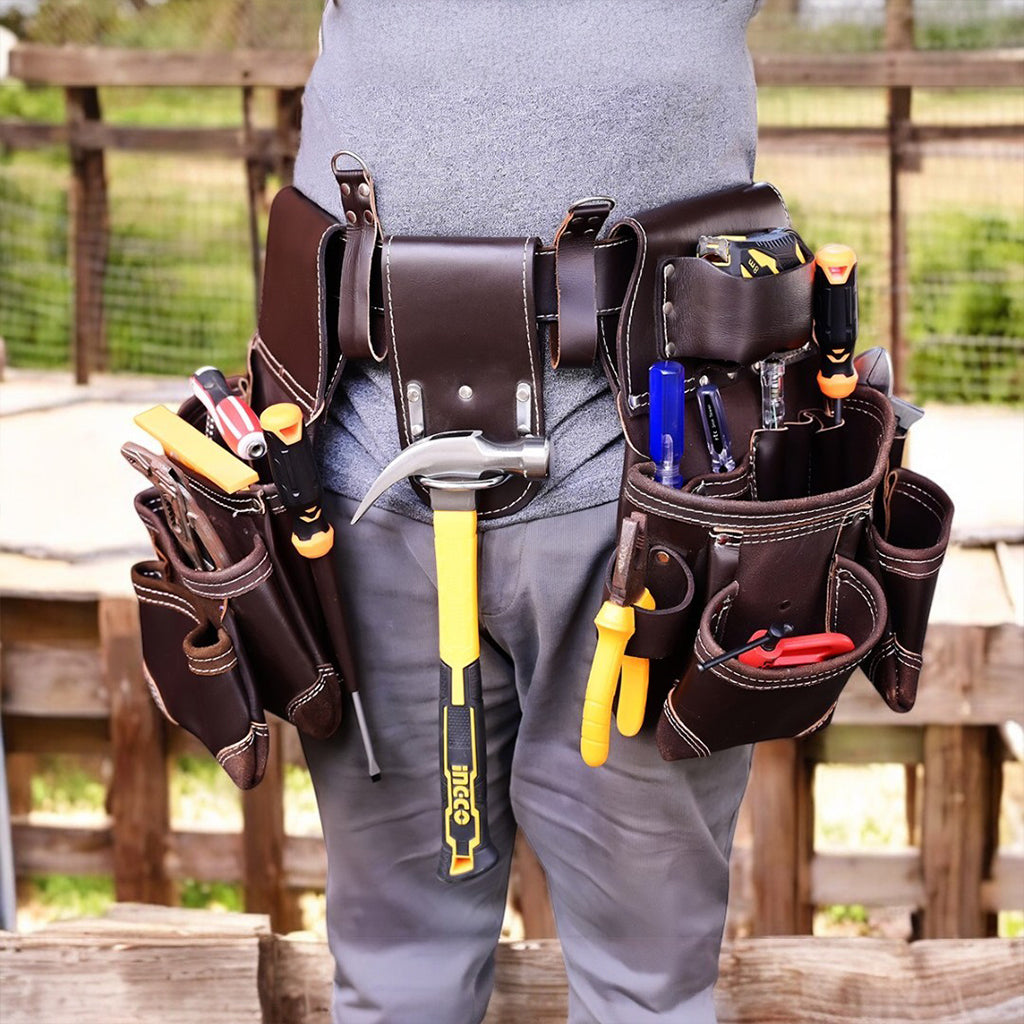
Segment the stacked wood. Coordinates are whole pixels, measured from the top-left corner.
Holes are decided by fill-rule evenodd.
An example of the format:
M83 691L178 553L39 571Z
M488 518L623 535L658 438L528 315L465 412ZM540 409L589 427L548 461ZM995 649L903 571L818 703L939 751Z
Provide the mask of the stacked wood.
M0 979L4 1024L52 1024L72 1020L79 1024L247 1024L329 1024L333 963L325 944L303 934L273 936L264 917L119 904L104 919L66 922L29 936L0 933ZM1024 1015L1024 940L934 940L911 943L881 939L772 938L735 941L722 950L716 1000L720 1024L963 1024L1017 1024ZM568 994L560 947L556 939L501 944L497 955L495 989L484 1024L562 1024L566 1018Z

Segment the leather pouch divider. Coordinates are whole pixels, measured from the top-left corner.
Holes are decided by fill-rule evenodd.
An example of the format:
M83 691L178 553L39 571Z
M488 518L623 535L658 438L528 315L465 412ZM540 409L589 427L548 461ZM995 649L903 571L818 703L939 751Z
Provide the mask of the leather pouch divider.
M865 672L889 707L898 712L908 712L915 704L927 625L939 571L949 542L953 505L947 494L932 481L901 467L887 477L881 501L865 538L864 559L884 588L888 599L889 616L882 639L865 664Z
M534 258L538 243L536 239L421 238L391 236L384 241L382 272L386 331L400 439L404 448L420 438L448 431L481 430L492 441L505 442L544 432L541 378L534 303ZM528 504L541 483L512 476L507 482L477 495L478 515L483 518L509 514ZM413 483L420 497L429 504L425 489Z
M239 789L250 789L262 779L269 751L269 733L260 699L249 674L241 666L235 644L228 631L211 616L206 602L197 602L175 577L173 564L158 547L161 559L139 562L131 568L131 579L139 604L144 668L147 682L155 703L167 719L194 735L205 745ZM144 492L136 499L148 508L157 499L155 490Z
M750 278L734 277L704 259L683 256L665 259L661 265L657 308L662 314L655 319L659 332L659 357L706 359L748 364L778 351L798 349L806 343L811 334L811 298L814 270L814 263L803 264L777 274Z
M869 571L839 555L828 572L825 599L816 616L797 625L797 632L840 631L851 637L855 649L817 664L777 668L754 668L734 659L700 672L695 659L667 698L657 729L657 741L662 758L673 760L709 756L712 752L741 744L782 737L804 736L828 725L841 692L853 671L879 640L885 627L885 602L881 588ZM705 607L696 637L695 650L700 660L707 660L731 648L735 636L752 631L756 617L739 623L736 609L744 584L737 579L714 595ZM775 614L767 607L764 614Z
M341 694L336 672L314 643L309 629L284 598L267 544L252 522L236 523L233 532L220 534L234 561L229 565L212 570L195 569L184 562L158 502L146 491L136 499L136 508L181 595L232 636L243 672L251 676L251 685L263 708L289 721L306 734L321 738L331 735L341 722Z

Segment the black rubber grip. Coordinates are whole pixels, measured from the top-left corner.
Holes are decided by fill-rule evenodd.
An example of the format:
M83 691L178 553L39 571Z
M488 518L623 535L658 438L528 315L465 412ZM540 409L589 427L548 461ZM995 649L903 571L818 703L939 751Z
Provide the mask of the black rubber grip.
M464 703L455 704L452 697L452 668L441 662L441 689L439 705L442 810L442 845L438 874L443 881L454 882L478 876L493 867L498 862L498 853L490 842L486 798L486 753L480 663L477 659L463 670Z

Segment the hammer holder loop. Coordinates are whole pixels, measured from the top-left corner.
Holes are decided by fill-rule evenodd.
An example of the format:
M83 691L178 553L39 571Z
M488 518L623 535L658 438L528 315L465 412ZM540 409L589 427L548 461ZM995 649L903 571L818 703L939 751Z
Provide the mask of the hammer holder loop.
M338 183L345 216L345 247L342 261L338 333L341 352L345 358L372 358L380 363L386 359L387 351L374 341L371 329L371 282L375 262L379 261L379 243L381 239L381 226L376 207L373 179L366 165L354 154L344 151L336 154L331 163Z
M392 378L401 446L405 447L422 438L449 431L480 430L492 442L510 442L544 434L541 375L534 291L534 269L538 241L531 238L437 238L388 236L384 241L381 263L384 332ZM526 506L540 484L514 475L502 484L478 493L478 515L482 518L504 515ZM413 481L417 493L429 504L427 492Z
M550 329L550 354L552 366L588 367L593 364L597 351L598 315L599 310L595 259L595 241L614 205L614 201L606 197L591 197L572 203L554 238L557 297L557 321Z

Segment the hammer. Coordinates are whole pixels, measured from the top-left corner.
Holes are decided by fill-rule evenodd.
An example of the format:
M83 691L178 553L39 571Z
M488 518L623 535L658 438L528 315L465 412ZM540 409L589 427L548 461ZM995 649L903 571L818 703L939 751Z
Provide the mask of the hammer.
M513 474L535 479L548 475L549 443L543 438L526 437L517 442L501 443L488 440L480 431L462 431L433 435L410 445L382 471L351 518L354 525L383 492L399 481L412 476L429 491L433 512L439 617L440 691L439 714L442 803L442 844L438 876L449 883L482 874L497 863L498 855L489 838L486 801L486 765L477 598L477 532L476 491L498 486Z

